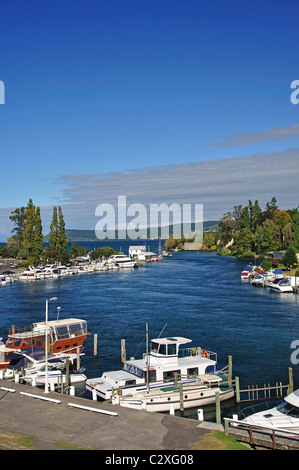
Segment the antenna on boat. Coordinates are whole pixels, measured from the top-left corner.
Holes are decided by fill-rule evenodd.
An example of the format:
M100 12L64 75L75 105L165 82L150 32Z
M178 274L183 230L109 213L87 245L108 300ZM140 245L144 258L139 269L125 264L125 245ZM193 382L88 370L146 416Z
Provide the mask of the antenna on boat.
M162 334L167 325L167 323L166 323L160 333L158 337L159 339Z
M60 313L61 307L57 307L57 321L59 319L59 315Z

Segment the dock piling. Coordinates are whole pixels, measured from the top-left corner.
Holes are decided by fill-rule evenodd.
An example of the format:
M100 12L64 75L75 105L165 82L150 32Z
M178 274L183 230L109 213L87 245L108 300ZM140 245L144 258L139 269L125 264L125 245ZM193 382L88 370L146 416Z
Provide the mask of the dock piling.
M97 336L99 335L95 334L94 335L94 356L97 356Z
M126 352L125 341L126 341L125 339L121 339L121 360L124 365L126 361Z

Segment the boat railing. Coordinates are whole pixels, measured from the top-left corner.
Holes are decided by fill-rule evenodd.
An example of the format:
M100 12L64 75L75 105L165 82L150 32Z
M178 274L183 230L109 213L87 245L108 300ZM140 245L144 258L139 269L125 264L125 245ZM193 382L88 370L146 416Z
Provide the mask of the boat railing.
M37 331L33 330L32 325L28 326L15 328L16 327L12 326L8 333L8 336L12 336L16 335L18 336L23 334L27 334L27 337L30 333L33 337L36 332Z
M211 359L217 361L217 353L207 350L203 349L200 347L195 347L191 348L187 348L181 349L179 351L179 357L197 356L206 358L207 359Z

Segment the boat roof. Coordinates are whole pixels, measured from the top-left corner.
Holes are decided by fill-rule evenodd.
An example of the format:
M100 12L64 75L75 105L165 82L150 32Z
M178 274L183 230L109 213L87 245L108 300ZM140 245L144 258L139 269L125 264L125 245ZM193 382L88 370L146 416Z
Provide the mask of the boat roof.
M48 326L53 326L51 327L59 326L63 326L76 323L82 323L82 322L86 323L86 320L81 319L77 318L69 318L65 319L60 319L56 320L48 321ZM42 322L38 322L34 323L34 326L45 326L45 322L44 321Z
M299 407L299 389L298 389L293 392L285 397L285 401L286 401L292 405L298 407Z
M155 342L161 344L185 344L191 342L192 342L192 340L184 337L168 337L166 338L159 338L153 339L150 341Z

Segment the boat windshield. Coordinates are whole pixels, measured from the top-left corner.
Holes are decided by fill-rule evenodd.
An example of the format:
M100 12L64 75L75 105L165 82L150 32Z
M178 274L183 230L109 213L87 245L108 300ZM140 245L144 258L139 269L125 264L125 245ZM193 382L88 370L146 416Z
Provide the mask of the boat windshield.
M289 417L299 418L299 408L285 401L284 402L277 406L277 410L286 415L291 416Z

